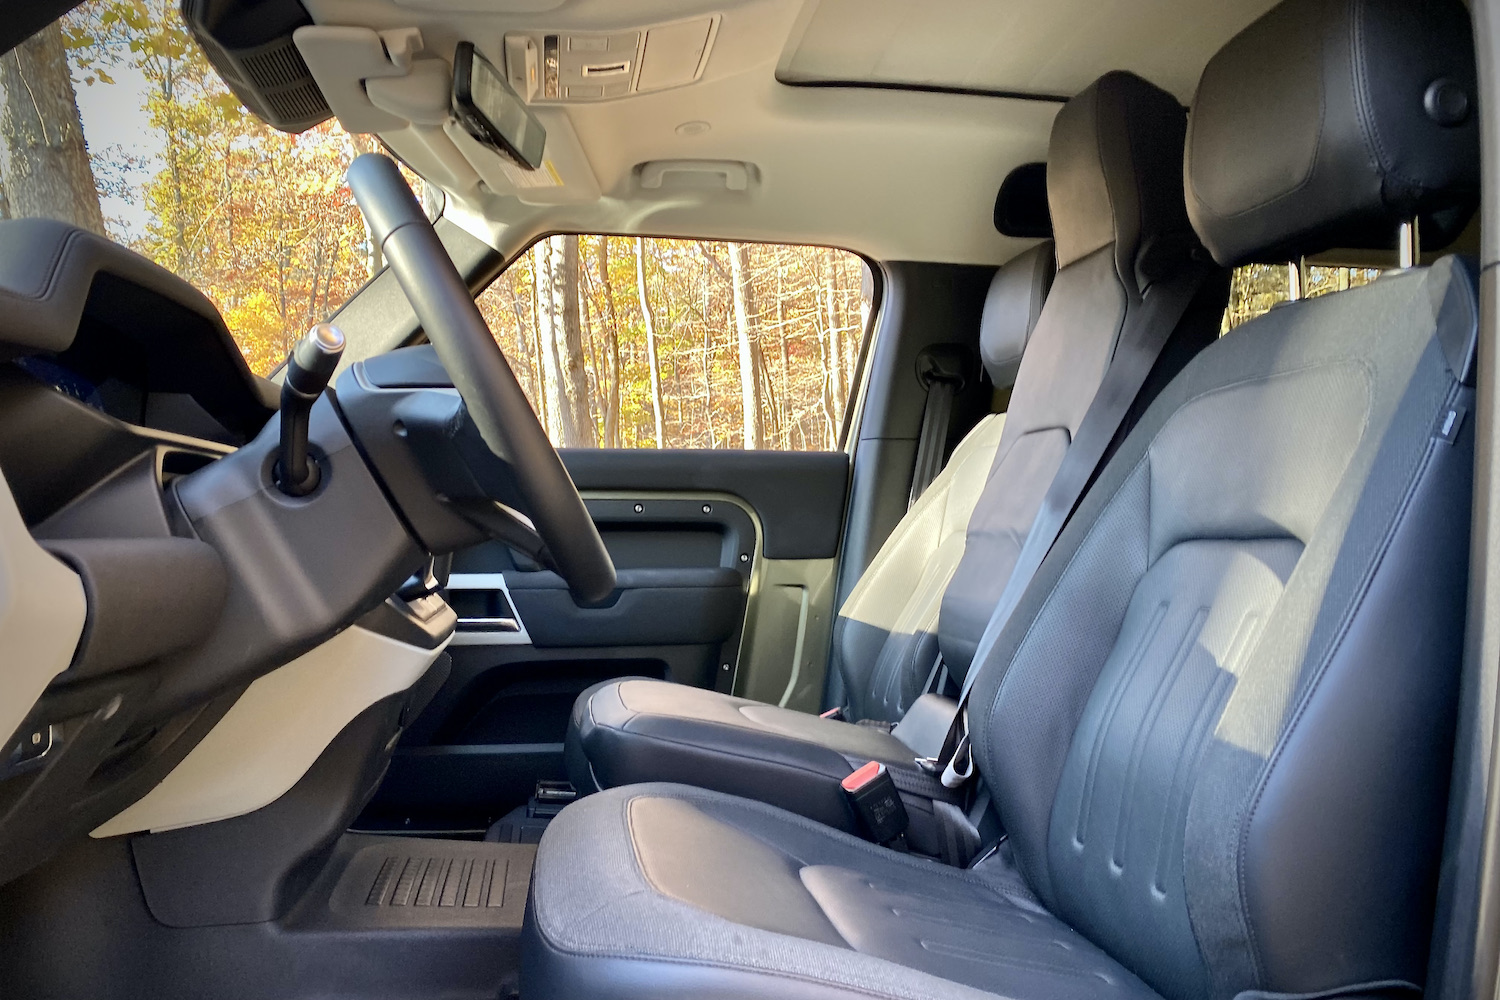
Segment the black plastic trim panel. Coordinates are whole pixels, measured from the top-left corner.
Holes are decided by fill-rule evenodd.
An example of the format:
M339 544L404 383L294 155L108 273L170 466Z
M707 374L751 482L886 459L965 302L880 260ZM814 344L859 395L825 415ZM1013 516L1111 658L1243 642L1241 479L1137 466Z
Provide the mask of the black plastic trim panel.
M849 475L849 459L845 452L809 452L594 449L564 449L559 452L578 489L586 491L721 493L741 498L758 514L763 532L763 556L773 559L830 559L838 554Z

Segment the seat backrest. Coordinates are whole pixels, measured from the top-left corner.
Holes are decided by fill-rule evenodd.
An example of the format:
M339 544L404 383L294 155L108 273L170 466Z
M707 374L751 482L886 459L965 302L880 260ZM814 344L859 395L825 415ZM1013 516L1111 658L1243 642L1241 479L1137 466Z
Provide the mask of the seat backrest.
M1448 258L1348 291L1288 304L1234 330L1196 357L1152 404L1086 496L981 667L969 707L977 763L994 797L1018 869L1047 906L1169 998L1227 1000L1246 990L1305 995L1384 980L1422 984L1448 783L1463 632L1472 470L1472 371L1478 312L1473 272ZM1444 124L1424 111L1423 92L1442 79L1474 101L1477 92L1467 14L1457 0L1288 0L1238 36L1206 67L1194 103L1187 153L1187 193L1197 231L1222 264L1357 245L1415 215L1471 213L1479 185L1476 116Z
M940 598L963 551L964 533L994 458L1006 420L1005 414L992 414L980 420L955 449L948 462L886 540L842 606L836 626L837 661L844 678L847 710L853 719L898 720L919 694L936 659L936 628ZM1050 287L1055 269L1053 244L1049 239L1029 248L998 269L989 287L981 318L980 355L994 387L1011 388Z
M1165 277L1182 264L1193 239L1182 196L1181 159L1187 114L1173 97L1133 74L1118 72L1104 76L1065 105L1055 119L1049 145L1047 183L1059 268L1017 375L1001 439L967 531L963 554L942 599L939 626L940 650L951 673L961 680L1004 588L1044 496L1114 356L1121 328L1151 282ZM1201 346L1218 333L1218 314L1201 323L1196 312L1180 334Z

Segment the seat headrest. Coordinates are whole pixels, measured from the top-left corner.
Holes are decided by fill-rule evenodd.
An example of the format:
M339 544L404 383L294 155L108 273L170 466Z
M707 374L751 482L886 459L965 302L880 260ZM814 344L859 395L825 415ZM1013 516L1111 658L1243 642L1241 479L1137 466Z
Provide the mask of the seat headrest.
M1120 279L1138 292L1179 262L1184 251L1195 243L1182 200L1181 167L1186 112L1171 95L1135 75L1111 71L1073 98L1058 113L1051 131L1047 170L1047 188L1059 269L1112 243Z
M1418 216L1443 243L1460 229L1478 201L1479 141L1474 50L1468 15L1458 0L1287 0L1245 29L1207 63L1193 102L1185 156L1186 204L1200 239L1221 265L1288 259L1332 248L1392 248L1399 223Z
M1039 316L1056 270L1054 244L1049 239L1020 254L999 268L992 279L982 311L980 334L980 354L986 371L997 389L1013 385L1029 338Z

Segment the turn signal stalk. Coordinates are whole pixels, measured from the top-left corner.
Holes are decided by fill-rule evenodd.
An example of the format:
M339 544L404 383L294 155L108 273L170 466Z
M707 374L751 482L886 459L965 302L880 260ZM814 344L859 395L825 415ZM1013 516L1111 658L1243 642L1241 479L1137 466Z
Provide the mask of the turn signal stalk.
M316 489L320 480L319 465L308 454L309 420L312 408L331 380L345 346L345 337L338 328L328 323L318 323L292 349L287 362L280 403L280 450L274 476L277 487L289 496L304 496Z

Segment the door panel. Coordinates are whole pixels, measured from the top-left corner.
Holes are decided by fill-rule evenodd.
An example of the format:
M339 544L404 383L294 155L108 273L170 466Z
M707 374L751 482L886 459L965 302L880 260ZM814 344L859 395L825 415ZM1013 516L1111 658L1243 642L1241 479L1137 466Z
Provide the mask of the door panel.
M579 608L573 601L565 581L553 572L520 572L509 575L509 590L516 612L527 625L531 642L537 647L570 647L722 644L728 640L742 622L746 596L745 577L734 568L709 567L674 569L630 569L618 571L616 592L605 606Z
M647 491L691 494L720 493L740 499L758 518L764 534L764 557L772 559L833 558L838 552L850 463L845 452L798 452L620 449L571 449L562 451L564 464L581 491Z
M383 785L358 825L368 829L476 831L525 801L539 779L564 779L561 744L576 695L592 683L620 676L651 676L815 711L821 700L833 617L834 586L848 478L848 457L843 453L621 450L561 451L617 567L620 585L603 606L583 608L574 605L561 579L493 542L455 555L447 593L461 621L450 651L454 666L447 683L403 736Z

